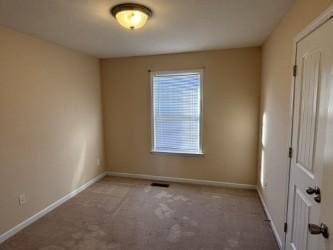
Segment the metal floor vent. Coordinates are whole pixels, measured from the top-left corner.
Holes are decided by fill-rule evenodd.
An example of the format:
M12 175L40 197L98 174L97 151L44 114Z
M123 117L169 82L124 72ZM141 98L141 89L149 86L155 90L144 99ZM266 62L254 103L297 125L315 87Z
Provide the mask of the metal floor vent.
M166 183L162 183L154 182L150 184L152 185L151 186L163 187L168 188L169 186L170 185Z

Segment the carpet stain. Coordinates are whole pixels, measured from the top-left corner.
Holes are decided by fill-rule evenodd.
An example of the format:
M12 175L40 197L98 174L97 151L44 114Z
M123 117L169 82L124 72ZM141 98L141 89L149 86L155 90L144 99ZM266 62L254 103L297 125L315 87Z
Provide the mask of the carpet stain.
M195 233L193 232L184 232L183 235L187 237L191 237L195 235Z
M239 244L238 240L234 239L228 239L228 244L231 245L229 246L233 248L238 247Z
M182 195L177 195L173 197L173 200L177 201L175 200L180 200L185 202L189 200L188 198Z
M177 242L179 241L181 237L192 237L196 234L193 232L187 231L183 232L182 229L182 227L178 224L174 224L170 229L168 233L167 240L170 242Z
M151 186L147 186L143 189L145 190L143 191L147 193L151 191L152 187Z
M170 203L176 201L181 201L185 202L189 201L189 198L188 198L183 195L174 195L169 193L165 191L162 191L160 192L153 197L159 199L165 199L163 198L167 199L166 202Z
M184 216L181 218L192 226L194 227L198 227L198 222L187 217L188 216Z
M212 198L217 199L221 199L221 196L217 195L212 195Z
M163 203L159 203L159 205L154 211L155 215L160 219L170 218L174 212L174 210L173 210L167 206L167 205Z
M173 197L172 196L174 195L167 193L169 192L163 191L160 192L153 197L160 199L167 198Z
M181 236L181 232L180 225L178 224L173 225L170 229L167 237L167 240L170 242L177 242Z

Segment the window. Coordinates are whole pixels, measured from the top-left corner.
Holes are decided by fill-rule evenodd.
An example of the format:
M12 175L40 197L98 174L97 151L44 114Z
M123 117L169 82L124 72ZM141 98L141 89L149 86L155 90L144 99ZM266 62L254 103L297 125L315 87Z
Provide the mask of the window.
M202 71L197 70L193 71L165 72L152 72L152 117L153 134L152 151L155 152L177 153L192 154L202 154L201 141L201 95Z

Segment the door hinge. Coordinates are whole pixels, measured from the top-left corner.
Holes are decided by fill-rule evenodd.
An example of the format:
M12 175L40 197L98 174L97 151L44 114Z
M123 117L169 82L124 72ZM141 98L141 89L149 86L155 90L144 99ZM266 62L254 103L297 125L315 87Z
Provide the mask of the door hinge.
M297 73L297 65L294 65L293 68L293 76L296 77Z
M289 147L288 156L290 159L293 157L293 148L291 147Z
M287 232L287 228L288 226L286 222L284 224L284 232L286 233Z

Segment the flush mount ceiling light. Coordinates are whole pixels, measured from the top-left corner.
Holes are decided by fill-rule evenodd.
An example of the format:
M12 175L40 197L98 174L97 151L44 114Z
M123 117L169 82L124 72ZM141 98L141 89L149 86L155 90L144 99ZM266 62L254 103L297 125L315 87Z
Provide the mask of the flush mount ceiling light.
M152 10L147 7L143 5L132 3L123 3L125 4L120 4L115 6L111 8L110 13L115 17L119 24L126 28L131 29L137 29L143 27L146 23L148 19L152 16Z

